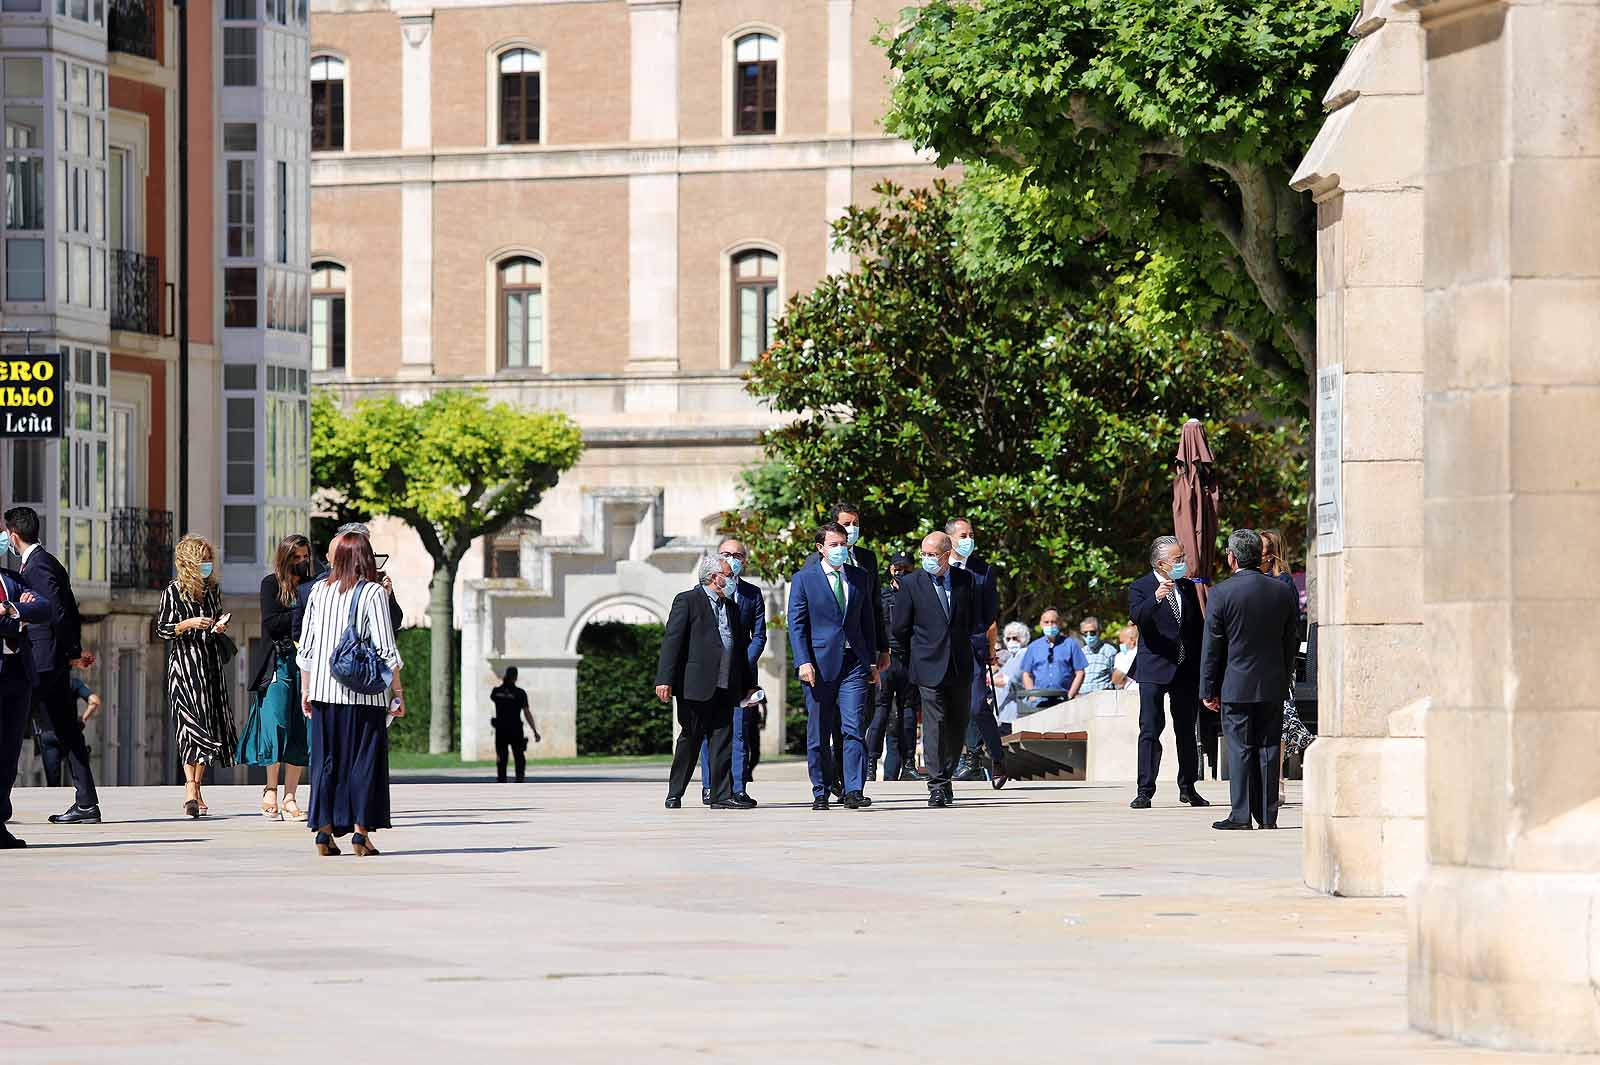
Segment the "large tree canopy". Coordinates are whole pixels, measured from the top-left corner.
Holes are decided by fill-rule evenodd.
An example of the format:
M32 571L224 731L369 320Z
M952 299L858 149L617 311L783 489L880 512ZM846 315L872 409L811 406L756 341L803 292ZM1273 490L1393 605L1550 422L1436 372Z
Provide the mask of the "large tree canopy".
M488 403L482 394L470 391L440 390L421 404L407 404L391 398L362 400L344 411L326 391L317 394L312 411L312 474L323 504L345 519L379 515L398 517L414 529L434 562L430 600L432 703L430 749L439 754L452 748L453 584L459 563L475 538L495 533L536 506L542 496L579 457L583 445L578 428L566 415Z
M1141 309L1150 319L1227 335L1304 397L1314 363L1314 216L1307 198L1288 189L1289 176L1322 124L1319 97L1342 63L1358 0L1166 0L933 0L909 12L903 29L885 41L898 76L888 128L971 168L962 216L969 265L996 282L1031 275L1071 289L1113 278L1133 282Z
M785 577L803 558L824 507L838 497L864 506L867 539L888 550L911 550L924 533L960 513L975 520L982 549L1015 576L1004 588L1006 610L1031 613L1044 604L1118 614L1126 581L1142 569L1150 537L1171 530L1172 463L1184 419L1203 419L1221 470L1225 523L1299 527L1304 463L1292 446L1301 426L1261 418L1256 411L1261 390L1274 391L1236 347L1202 331L1186 336L1143 325L1135 309L1104 294L1086 303L1031 297L971 277L962 267L952 225L956 193L941 185L913 192L883 185L881 206L849 209L835 235L859 262L854 272L831 275L787 307L770 350L750 371L749 390L776 409L798 417L764 438L769 464L746 478L750 507L730 519L750 544L753 565L766 576Z

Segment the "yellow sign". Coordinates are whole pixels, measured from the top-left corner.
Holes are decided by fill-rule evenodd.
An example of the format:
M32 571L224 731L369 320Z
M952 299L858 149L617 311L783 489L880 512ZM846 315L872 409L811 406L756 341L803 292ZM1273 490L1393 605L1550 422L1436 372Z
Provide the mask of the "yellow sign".
M63 434L63 398L60 386L60 369L62 356L58 353L0 354L0 438L60 438Z

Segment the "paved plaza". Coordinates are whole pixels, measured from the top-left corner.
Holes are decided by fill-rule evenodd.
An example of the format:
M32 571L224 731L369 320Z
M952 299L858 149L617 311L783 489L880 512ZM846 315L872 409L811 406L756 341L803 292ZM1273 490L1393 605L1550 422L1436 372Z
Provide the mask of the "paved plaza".
M877 784L872 810L811 812L801 765L760 769L755 812L661 809L665 769L550 769L526 784L396 783L394 830L380 835L381 858L318 858L304 828L259 818L253 788L208 788L211 819L179 818L181 788L108 789L102 805L115 822L72 830L41 824L68 792L20 790L15 828L32 846L3 856L6 909L0 928L0 1060L8 1064L188 1062L757 1062L953 1061L1220 1062L1559 1062L1460 1048L1406 1029L1404 902L1319 896L1300 884L1299 806L1286 808L1280 832L1214 833L1208 823L1221 811L1181 808L1167 789L1148 813L1127 810L1131 787L1019 783L999 792L964 784L955 810L929 810L919 786Z

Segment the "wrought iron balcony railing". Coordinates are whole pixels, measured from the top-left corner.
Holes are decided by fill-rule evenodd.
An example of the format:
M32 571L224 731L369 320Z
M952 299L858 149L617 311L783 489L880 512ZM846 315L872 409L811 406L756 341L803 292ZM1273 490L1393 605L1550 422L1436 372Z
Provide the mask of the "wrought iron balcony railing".
M110 564L110 584L114 588L161 590L171 578L173 566L173 517L171 511L140 508L119 508L111 511Z
M108 15L108 49L150 59L156 59L156 31L155 4L159 0L111 0Z
M159 336L161 331L160 278L160 258L123 250L112 250L113 284L110 323L113 328Z

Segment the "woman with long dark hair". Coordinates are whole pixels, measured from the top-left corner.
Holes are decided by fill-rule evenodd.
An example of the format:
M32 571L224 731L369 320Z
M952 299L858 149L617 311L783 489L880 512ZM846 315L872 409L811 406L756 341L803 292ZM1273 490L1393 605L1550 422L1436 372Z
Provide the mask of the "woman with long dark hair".
M300 679L292 630L299 585L311 577L310 542L305 535L290 534L278 544L272 572L263 577L260 589L263 635L267 645L251 685L252 708L238 747L239 763L265 767L266 777L261 802L261 814L269 819L307 820L295 797L301 776L309 760L308 727L300 707ZM281 768L284 790L280 809L277 789Z
M390 827L387 715L402 716L405 710L399 676L402 665L390 619L388 594L380 583L375 557L365 533L350 531L336 537L330 547L331 571L313 586L305 610L297 659L301 672L301 706L310 726L313 752L309 823L316 832L315 846L322 855L339 854L334 838L351 832L353 849L360 857L379 854L370 837L373 830ZM348 628L369 643L386 669L393 700L391 704L385 691L366 693L348 687L333 673L333 655Z
M237 744L229 694L221 657L225 646L219 639L226 631L228 616L221 612L221 588L213 572L216 552L202 537L190 535L183 537L173 551L176 576L163 593L156 622L157 636L169 643L168 692L180 760L184 766L186 788L183 812L193 818L209 813L200 790L207 766L229 767Z

